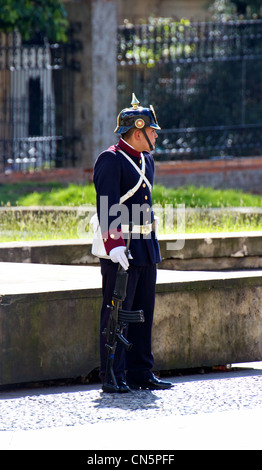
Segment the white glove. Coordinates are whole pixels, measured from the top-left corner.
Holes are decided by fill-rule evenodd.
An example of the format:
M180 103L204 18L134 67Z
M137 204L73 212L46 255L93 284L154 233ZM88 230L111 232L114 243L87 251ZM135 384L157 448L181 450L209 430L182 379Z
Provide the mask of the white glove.
M120 263L124 270L127 270L129 265L129 263L127 257L125 253L126 247L124 246L120 246L112 249L109 254L111 261L115 263Z

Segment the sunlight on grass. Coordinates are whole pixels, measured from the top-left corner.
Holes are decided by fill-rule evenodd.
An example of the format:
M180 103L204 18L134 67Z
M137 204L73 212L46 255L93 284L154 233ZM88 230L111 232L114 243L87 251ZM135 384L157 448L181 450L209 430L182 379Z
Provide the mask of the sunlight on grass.
M3 185L0 188L0 201L2 201L2 205L8 204L12 205L25 206L50 205L60 206L64 205L77 206L84 204L90 204L95 205L96 199L94 184L82 185L78 185L72 183L65 187L56 183L50 183L48 186L44 184L38 184L37 189L27 183L23 185ZM174 207L178 204L185 204L186 207L197 208L240 207L262 207L262 196L245 193L243 191L230 189L224 190L216 190L212 188L190 186L186 187L172 188L167 188L161 185L155 185L152 192L152 198L153 204L173 204Z
M71 184L66 186L56 183L43 184L37 183L22 183L15 185L0 185L0 198L2 209L0 216L1 227L0 236L0 242L11 241L75 239L87 236L89 228L88 219L85 214L86 226L86 232L79 231L79 223L84 224L82 218L73 210L66 211L22 211L19 207L40 206L73 207L87 205L95 207L96 198L94 184L83 185ZM186 208L199 208L203 211L188 211L185 222L185 233L231 232L246 231L262 231L262 218L259 211L248 214L243 214L229 211L204 211L202 209L220 208L247 207L260 208L262 204L262 196L244 193L239 190L215 190L211 188L197 188L193 186L176 188L166 188L160 185L155 185L152 195L153 205L163 207L167 204L171 204L174 209L180 204L185 204ZM159 231L167 234L176 232L176 223L172 228ZM9 206L16 207L17 211L4 209Z
M1 228L0 235L0 242L19 241L42 240L48 240L71 239L79 238L77 231L79 220L74 213L70 213L58 212L59 213L42 212L38 214L34 212L22 213L24 212L9 212L7 211L0 214L0 224Z

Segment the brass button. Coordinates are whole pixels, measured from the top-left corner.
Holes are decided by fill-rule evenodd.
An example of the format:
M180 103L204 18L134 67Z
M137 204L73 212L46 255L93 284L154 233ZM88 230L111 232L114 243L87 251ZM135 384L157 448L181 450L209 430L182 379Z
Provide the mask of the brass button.
M107 242L107 239L105 237L104 242Z
M139 160L139 164L143 163L141 162L143 161Z
M114 239L115 237L115 235L114 234L110 234L110 238Z
M144 189L146 186L146 184L144 182L142 186L143 186Z
M150 209L148 208L146 210L148 213Z
M149 199L148 198L147 194L145 197L145 200Z

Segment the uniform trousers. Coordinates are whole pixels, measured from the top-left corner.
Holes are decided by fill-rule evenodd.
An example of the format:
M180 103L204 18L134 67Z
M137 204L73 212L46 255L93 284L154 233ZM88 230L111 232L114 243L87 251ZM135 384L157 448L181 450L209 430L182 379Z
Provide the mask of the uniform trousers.
M128 271L128 279L126 297L122 307L125 310L144 310L145 322L139 323L129 323L127 327L127 331L124 331L124 335L133 346L128 352L124 347L118 342L114 360L114 371L116 380L125 379L125 370L127 380L134 383L146 381L152 377L152 369L154 362L151 345L153 319L155 300L156 270L156 264L145 266L139 266L129 265ZM110 309L108 307L111 303L115 282L115 278L118 265L110 260L104 259L100 259L102 279L102 283L103 301L101 310L100 333L100 356L101 360L100 369L100 376L102 381L105 373L107 354L103 332L107 324L110 313Z

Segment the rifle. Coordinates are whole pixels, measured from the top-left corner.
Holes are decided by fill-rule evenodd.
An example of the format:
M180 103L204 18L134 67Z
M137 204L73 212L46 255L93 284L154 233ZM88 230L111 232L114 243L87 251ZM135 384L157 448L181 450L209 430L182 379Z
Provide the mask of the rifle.
M103 333L106 338L107 359L105 375L105 379L102 388L103 391L109 393L118 392L119 388L115 376L113 369L114 359L117 343L121 343L127 351L131 349L132 345L123 335L123 331L127 324L133 322L144 322L144 315L143 310L132 311L122 310L122 304L126 296L126 290L128 278L128 273L124 270L120 264L119 264L111 303L108 324ZM132 228L132 224L130 224L126 250L125 252L128 258L130 252L129 250Z

